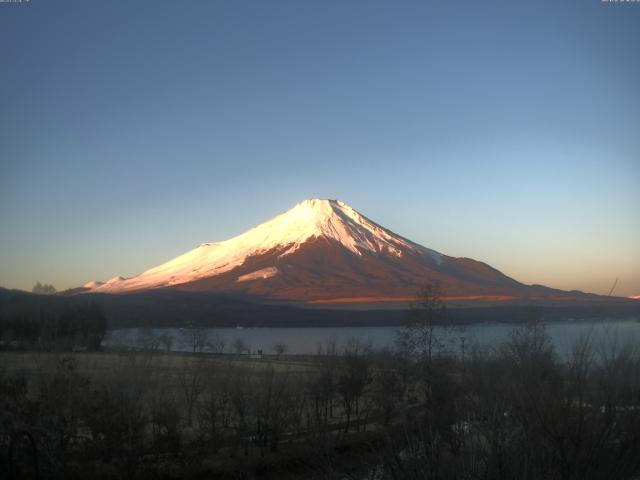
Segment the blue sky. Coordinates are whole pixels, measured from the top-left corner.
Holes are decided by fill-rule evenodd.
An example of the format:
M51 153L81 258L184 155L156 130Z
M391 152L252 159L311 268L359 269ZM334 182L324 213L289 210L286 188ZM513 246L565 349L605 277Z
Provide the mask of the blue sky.
M228 239L310 197L338 198L396 232L443 253L480 259L527 283L605 293L619 276L618 294L640 294L640 4L603 3L597 0L516 2L234 1L35 1L0 4L0 226L0 285L28 289L37 281L55 284L59 289L118 275L131 276L204 242Z

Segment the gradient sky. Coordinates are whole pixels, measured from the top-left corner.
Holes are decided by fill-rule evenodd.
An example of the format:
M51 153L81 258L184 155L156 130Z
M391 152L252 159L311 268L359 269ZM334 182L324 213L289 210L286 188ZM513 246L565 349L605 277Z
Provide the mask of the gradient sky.
M253 1L92 1L32 0L25 3L0 3L0 280L2 286L30 289L36 281L51 283L60 289L119 275L132 276L205 242L228 239L310 197L338 198L397 233L443 253L480 259L523 282L606 294L617 276L617 295L640 294L640 3L604 3L599 0L561 1Z

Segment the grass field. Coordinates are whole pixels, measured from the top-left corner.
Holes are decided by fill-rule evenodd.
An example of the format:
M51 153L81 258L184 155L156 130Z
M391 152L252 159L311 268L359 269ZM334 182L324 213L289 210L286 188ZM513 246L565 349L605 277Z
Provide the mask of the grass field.
M134 372L145 371L151 375L160 377L166 385L174 384L182 375L185 367L196 363L207 372L220 372L231 371L249 373L258 375L262 372L273 371L279 374L293 375L306 373L317 368L309 356L290 356L278 358L274 355L265 355L260 358L253 358L247 355L237 355L229 354L217 355L202 353L192 353L175 352L167 353L136 351L121 351L114 350L98 352L40 352L34 351L0 352L0 373L12 377L26 377L30 382L51 376L55 373L63 359L74 358L76 372L80 375L85 376L100 384L109 382L120 376L128 376Z

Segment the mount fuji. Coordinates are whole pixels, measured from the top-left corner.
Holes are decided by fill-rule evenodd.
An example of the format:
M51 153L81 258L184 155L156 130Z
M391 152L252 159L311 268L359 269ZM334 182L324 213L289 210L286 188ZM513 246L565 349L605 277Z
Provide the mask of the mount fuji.
M455 258L420 245L398 235L369 219L348 205L338 200L312 199L303 201L284 213L238 236L219 243L204 243L189 252L131 278L116 277L106 282L91 281L77 290L87 293L121 294L157 290L172 290L234 294L262 299L308 303L398 302L413 299L418 287L427 282L438 282L448 300L487 300L496 301L518 299L568 300L596 296L577 292L568 292L535 285L524 285L486 264L469 258Z

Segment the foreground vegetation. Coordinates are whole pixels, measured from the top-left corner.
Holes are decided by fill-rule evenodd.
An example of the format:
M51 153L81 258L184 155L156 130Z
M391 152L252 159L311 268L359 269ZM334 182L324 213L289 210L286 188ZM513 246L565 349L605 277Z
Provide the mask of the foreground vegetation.
M107 319L101 307L94 302L60 302L51 296L34 296L28 295L12 298L10 302L0 302L0 348L4 349L55 350L94 350L99 349L107 329Z
M541 324L534 322L515 330L509 341L488 352L469 350L465 359L437 356L430 349L428 328L408 330L416 341L399 343L395 351L374 352L353 341L342 353L329 343L316 356L300 358L284 355L251 359L245 355L172 354L153 349L131 352L78 353L62 352L3 353L0 381L0 471L5 478L205 478L508 479L518 478L545 479L633 478L640 474L640 357L637 348L612 345L606 350L593 349L589 337L577 345L570 360L559 361Z
M459 327L450 324L437 286L426 285L412 305L406 326L398 331L395 349L378 351L352 340L342 352L330 340L312 356L286 356L286 344L274 345L275 355L250 354L241 340L230 347L236 354L223 354L225 343L199 327L184 330L194 353L173 353L171 337L155 338L151 329L143 331L137 351L98 351L105 328L105 316L96 304L56 304L40 297L4 308L0 321L0 478L121 479L186 478L355 479L388 480L413 479L637 479L640 475L640 351L638 345L593 345L590 336L577 343L571 356L557 356L535 309L503 344L483 350L461 343L460 355L444 355L442 331Z

